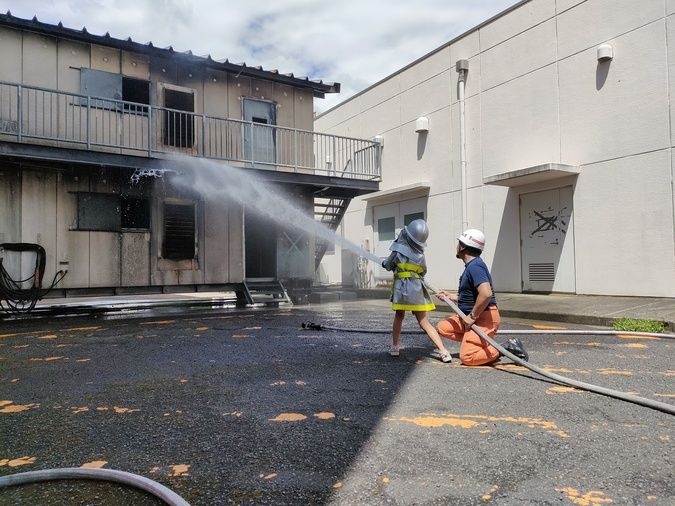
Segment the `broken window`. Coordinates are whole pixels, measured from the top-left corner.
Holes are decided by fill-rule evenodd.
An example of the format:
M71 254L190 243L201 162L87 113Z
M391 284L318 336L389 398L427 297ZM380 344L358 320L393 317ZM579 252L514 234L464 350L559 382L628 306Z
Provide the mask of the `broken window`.
M132 197L106 193L84 192L76 192L77 198L77 219L76 230L117 232L126 231L147 231L150 227L150 204L149 199L141 197Z
M133 78L123 77L122 82L122 97L125 102L133 102L124 104L124 110L135 113L148 114L148 107L138 104L150 104L150 85L149 81Z
M150 81L127 77L119 74L85 68L81 68L80 73L80 94L92 97L98 97L89 103L93 107L122 110L140 113L147 113L148 108L133 104L122 104L117 101L134 102L138 104L150 104ZM86 105L86 100L82 100L81 105Z
M193 117L194 109L194 94L191 92L181 91L173 89L164 88L164 106L169 110L164 110L164 144L170 146L182 148L192 148L194 141L194 121Z
M196 253L195 240L195 208L194 203L181 204L171 203L164 203L164 228L162 254L163 258L171 260L189 260L194 258Z
M123 230L148 230L150 227L150 203L148 198L128 197L125 196L121 198L121 226Z

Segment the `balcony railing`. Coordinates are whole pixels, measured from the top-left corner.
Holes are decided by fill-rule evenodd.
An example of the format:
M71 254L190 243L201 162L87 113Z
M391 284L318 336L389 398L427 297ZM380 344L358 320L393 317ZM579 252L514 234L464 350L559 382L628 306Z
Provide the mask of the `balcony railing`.
M378 143L368 140L344 137L266 124L219 117L138 103L95 97L0 81L0 140L11 140L16 142L151 157L178 153L226 161L234 164L266 169L336 176L352 179L381 180L380 147Z

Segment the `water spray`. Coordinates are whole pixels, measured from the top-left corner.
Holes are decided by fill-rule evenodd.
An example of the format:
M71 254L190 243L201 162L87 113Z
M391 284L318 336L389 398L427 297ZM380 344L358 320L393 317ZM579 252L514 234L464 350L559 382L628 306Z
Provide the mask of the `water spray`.
M283 226L298 229L316 237L323 239L379 264L382 259L338 234L318 221L305 210L294 204L291 196L283 194L279 187L273 185L252 173L250 169L240 168L207 159L178 155L165 158L165 166L160 169L138 169L132 176L132 180L138 181L141 177L168 177L173 185L179 188L205 196L210 196L216 201L229 198L245 207Z

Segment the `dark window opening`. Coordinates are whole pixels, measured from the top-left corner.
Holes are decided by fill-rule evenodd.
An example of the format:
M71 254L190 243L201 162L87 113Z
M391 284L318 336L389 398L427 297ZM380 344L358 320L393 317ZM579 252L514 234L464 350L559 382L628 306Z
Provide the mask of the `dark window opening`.
M77 192L77 221L76 230L87 231L97 231L118 232L126 230L150 230L150 203L148 198L122 196L114 194L87 192Z
M172 204L164 203L164 232L162 254L163 258L173 260L189 260L194 258L196 253L195 242L195 209L194 204Z
M121 227L120 199L119 195L100 193L89 193L81 192L77 194L77 209L78 213L77 218L77 230L102 231L120 231Z
M252 122L256 123L267 124L268 124L268 120L266 118L256 117L252 117Z
M103 109L128 111L133 113L148 114L148 107L139 104L150 104L150 81L123 76L119 74L85 68L81 68L80 73L80 94L92 97L97 97L89 102L89 106ZM80 105L87 105L87 98L80 99ZM133 104L122 103L121 101L137 103Z
M148 199L133 197L121 197L121 225L122 229L137 229L146 230L150 228L150 203Z
M168 89L164 89L164 106L168 109L176 109L173 111L164 111L164 144L171 146L183 148L192 148L194 141L194 122L193 118L194 106L194 94L192 93Z
M122 82L122 99L127 102L135 102L132 104L124 103L124 110L135 113L148 114L148 107L137 104L150 104L150 82L144 80L126 77L123 77Z
M404 215L404 226L408 225L413 221L417 219L424 219L424 212L418 212L416 213L408 214Z

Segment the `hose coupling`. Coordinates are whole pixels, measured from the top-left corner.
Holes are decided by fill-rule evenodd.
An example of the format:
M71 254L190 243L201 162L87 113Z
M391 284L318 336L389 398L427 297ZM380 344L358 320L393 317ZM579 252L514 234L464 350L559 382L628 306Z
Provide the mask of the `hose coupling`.
M310 321L304 321L306 322L302 322L302 327L303 329L316 330L323 330L323 326L321 324L317 324Z

